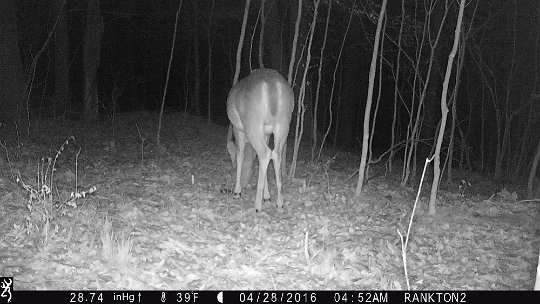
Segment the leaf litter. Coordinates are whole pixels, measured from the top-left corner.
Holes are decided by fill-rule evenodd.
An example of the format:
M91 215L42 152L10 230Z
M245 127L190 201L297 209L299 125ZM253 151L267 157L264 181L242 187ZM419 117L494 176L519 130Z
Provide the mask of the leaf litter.
M355 180L348 178L358 165L358 157L342 152L324 172L302 162L298 169L299 183L287 181L284 186L285 213L281 214L273 203L265 203L260 214L254 212L254 188L245 189L241 200L220 192L223 187L233 188L234 173L225 148L226 127L208 124L206 120L179 114L166 114L162 134L162 148L159 152L154 141L156 116L135 113L119 117L116 153L106 149L110 134L105 126L84 127L70 122L42 122L41 130L49 130L53 137L35 133L25 148L10 147L11 164L29 182L37 169L28 163L49 155L68 137L74 135L75 143L67 147L59 159L55 190L62 194L73 190L75 177L81 187L96 186L97 192L77 202L78 208L65 207L46 224L28 216L27 195L14 181L6 163L0 171L1 254L0 267L2 275L14 276L16 289L358 289L403 289L405 285L400 239L395 229L405 232L414 200L414 187L400 188L392 177L378 177L370 181L361 197L354 197ZM424 193L412 227L407 255L408 271L412 289L532 289L538 253L538 203L519 202L520 189L488 188L483 180L464 195L457 185L450 184L440 191L437 215L427 214L428 193ZM141 158L141 143L135 128L136 122L146 139ZM269 188L275 198L273 172L269 172ZM76 172L74 156L79 147L83 147ZM86 145L76 140L86 137ZM252 177L251 185L256 185L256 177ZM64 130L75 130L72 135Z

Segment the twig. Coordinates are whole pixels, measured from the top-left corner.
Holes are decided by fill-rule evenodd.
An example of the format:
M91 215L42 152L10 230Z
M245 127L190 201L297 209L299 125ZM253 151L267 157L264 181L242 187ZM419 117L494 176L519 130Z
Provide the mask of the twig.
M143 166L144 152L144 143L145 139L142 135L138 126L138 124L135 124L136 127L140 138L141 138L141 166Z
M76 155L75 171L75 191L77 194L78 190L78 158L81 151L81 147L80 147Z
M406 251L410 235L410 230L412 225L413 219L418 202L422 187L423 182L427 168L428 164L433 161L433 157L426 159L420 182L418 189L417 194L411 215L407 231L406 237L404 242L402 233L398 230L397 231L400 237L402 253L403 265L407 286L407 290L410 290L410 285L408 276L407 265L407 258Z

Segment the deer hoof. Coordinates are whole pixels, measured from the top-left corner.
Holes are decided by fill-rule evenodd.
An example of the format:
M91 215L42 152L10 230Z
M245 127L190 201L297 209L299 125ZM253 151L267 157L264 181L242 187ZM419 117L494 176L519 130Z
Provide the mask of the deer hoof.
M220 191L221 194L232 194L233 192L233 190L229 188L221 188Z

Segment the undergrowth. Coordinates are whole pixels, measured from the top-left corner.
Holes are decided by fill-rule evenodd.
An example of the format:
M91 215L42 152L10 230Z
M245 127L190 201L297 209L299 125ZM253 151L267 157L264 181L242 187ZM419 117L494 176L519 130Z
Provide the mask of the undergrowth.
M32 234L36 232L41 232L44 238L43 243L47 244L50 239L51 233L51 223L57 218L66 214L66 208L77 208L77 201L82 198L83 199L97 190L95 185L85 190L80 190L77 182L79 150L76 156L75 165L75 183L71 192L59 189L55 184L54 176L58 159L69 143L75 140L73 135L63 142L53 157L42 157L37 166L35 181L25 181L17 169L16 180L17 184L25 190L28 195L26 206L29 212L25 216L25 226L17 226L14 228L24 229L27 234ZM10 168L14 167L10 162Z

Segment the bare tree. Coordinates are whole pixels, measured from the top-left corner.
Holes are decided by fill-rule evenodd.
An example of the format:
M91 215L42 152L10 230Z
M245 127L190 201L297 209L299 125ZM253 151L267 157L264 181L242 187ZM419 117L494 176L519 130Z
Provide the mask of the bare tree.
M67 21L65 5L66 0L56 0L53 2L54 10L54 15L58 16L58 20L54 37L55 49L55 54L54 58L55 66L55 73L54 80L55 78L54 96L52 108L54 117L61 111L59 110L63 108L67 105L69 96L69 44L67 28Z
M326 21L324 37L322 46L320 51L318 69L318 76L317 87L315 97L315 102L313 112L312 139L311 160L313 163L315 156L315 151L317 146L318 126L317 127L318 121L318 107L320 95L320 91L322 79L322 70L323 64L324 52L326 45L328 33L329 23L331 11L332 4L332 0L329 0L328 11Z
M360 196L363 187L366 169L368 149L368 143L370 134L370 119L372 102L374 81L375 77L377 59L379 48L381 30L386 11L387 0L383 0L378 18L373 50L369 75L369 83L364 116L361 161L359 169L359 177L355 193L356 196Z
M369 169L371 160L373 155L372 150L373 140L375 132L375 128L379 109L381 98L382 85L383 85L382 79L383 69L382 71L383 57L385 56L379 56L378 60L379 62L379 71L378 88L377 97L375 105L375 108L373 112L373 118L371 123L371 127L370 134L368 142L368 161L366 164L365 175L369 174ZM386 32L387 18L383 18L383 25L381 33L384 38ZM385 39L381 39L380 44L380 53L384 55L384 43Z
M293 70L296 58L297 44L299 33L300 24L302 12L302 0L299 0L298 2L296 19L294 31L294 36L292 44L291 57L289 62L288 73L288 77L287 79L289 84L292 86L294 78L293 74Z
M424 121L422 114L427 96L430 91L434 90L430 81L438 79L431 76L436 63L437 47L439 43L443 27L449 10L444 3L437 3L437 1L433 1L426 8L421 40L417 42L416 61L414 71L420 71L419 66L423 59L424 41L427 40L429 44L429 49L428 66L423 79L420 79L419 73L415 73L412 86L412 102L411 111L409 123L407 131L407 144L405 147L404 164L401 181L402 186L406 185L410 176L415 174L416 170L416 154ZM436 18L431 19L431 15L434 10L439 16L440 5L445 5L444 13ZM421 93L416 92L417 82L421 85ZM416 94L420 95L416 104ZM433 39L433 31L437 32ZM433 29L430 30L430 24Z
M529 197L532 198L535 193L533 193L533 188L537 170L538 169L538 165L540 161L540 139L539 137L535 154L532 162L531 167L529 174L527 188ZM540 183L538 186L540 190Z
M440 173L441 173L440 166L440 154L447 118L448 111L447 100L447 94L454 58L457 52L458 46L460 39L462 25L463 13L465 5L465 0L461 0L460 3L452 50L449 55L443 85L442 93L440 102L441 112L441 122L437 139L436 148L434 155L434 174L430 196L429 211L433 215L436 211L436 195L438 190Z
M396 132L397 110L398 95L399 89L400 65L401 61L403 29L405 21L405 0L402 0L401 5L401 11L400 28L398 36L397 52L396 59L396 66L394 76L394 90L393 111L393 115L391 131L391 147L394 147L396 144ZM388 169L391 173L393 170L393 160L395 152L395 148L392 148L389 155L388 162Z
M193 41L192 39L193 47L193 59L192 57L193 65L193 78L194 82L193 87L193 94L191 100L191 108L192 114L198 116L201 114L200 105L201 100L200 99L200 61L199 38L199 28L198 21L199 15L198 4L198 0L191 0L192 8L192 29Z
M207 117L208 121L211 121L211 99L211 95L212 63L212 53L211 34L212 18L215 4L215 0L212 0L212 4L211 6L209 18L207 35L208 53L208 80L207 93L208 97L207 112Z
M263 48L264 50L263 44L264 46L264 36L266 24L265 7L266 0L261 0L261 4L259 12L261 23L259 38L258 50L258 54L259 68L264 68L263 55L264 53Z
M453 158L454 149L455 141L455 133L456 127L461 135L461 144L463 149L465 144L464 141L465 139L461 130L457 112L457 98L460 85L461 75L465 55L465 51L466 35L462 35L462 42L459 46L459 52L457 60L458 62L457 64L456 79L452 94L450 98L450 105L452 108L452 116L451 114L452 121L451 125L449 142L448 147L448 151L444 166L442 171L444 172L444 168L447 163L447 182L450 183L452 178Z
M166 95L167 91L172 61L175 47L176 37L178 25L178 21L181 8L183 1L184 0L180 0L176 14L175 18L175 22L173 35L171 44L171 48L168 65L167 69L167 73L163 90L159 118L158 129L156 138L157 146L160 147L160 133L162 124L162 120Z
M332 79L332 83L330 96L329 101L329 121L328 126L324 135L321 142L317 158L318 159L320 158L323 148L327 138L332 126L333 116L332 109L334 92L336 80L336 75L338 67L340 67L340 87L341 85L341 78L342 72L341 59L345 43L350 27L356 2L355 0L352 5L349 16L349 18L344 36L343 37L342 41L334 69ZM338 117L341 104L341 95L338 100L338 107L336 117L336 122L334 138L334 144L337 140L338 124Z
M101 40L104 29L103 18L100 14L99 2L96 0L88 0L88 4L86 25L86 29L84 45L84 93L85 117L86 121L95 121L98 117L98 103L97 78L97 70L100 64Z
M539 291L540 289L540 250L539 253L537 268L537 271L535 283L534 289L535 291Z
M238 80L240 71L241 55L241 51L242 51L245 34L249 12L250 0L246 0L244 14L242 25L241 32L239 39L236 55L236 67L234 76L233 81L233 86ZM231 128L231 125L229 125L229 128Z
M2 0L0 3L0 38L0 66L4 67L0 75L0 105L0 123L10 131L5 133L10 134L20 126L23 112L23 93L24 87L22 63L19 51L18 40L18 34L16 8L16 1L12 0Z
M292 162L289 174L290 176L294 177L295 173L298 155L299 147L302 138L304 125L305 108L304 99L306 88L306 79L308 71L311 58L311 52L316 23L317 21L318 11L320 0L314 0L314 9L313 20L311 24L309 40L307 50L307 55L306 60L305 67L301 84L300 94L298 98L297 105L297 111L295 135L295 139L293 153Z

